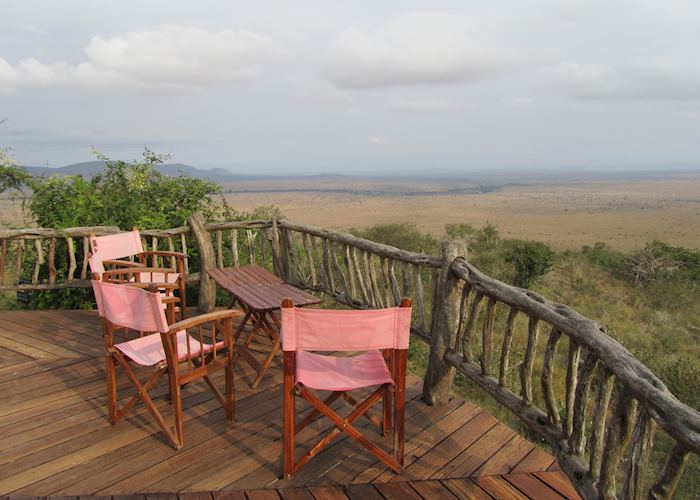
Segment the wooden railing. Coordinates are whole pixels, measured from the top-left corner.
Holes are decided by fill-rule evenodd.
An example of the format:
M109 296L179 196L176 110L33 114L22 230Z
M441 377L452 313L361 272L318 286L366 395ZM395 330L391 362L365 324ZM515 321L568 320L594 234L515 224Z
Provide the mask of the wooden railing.
M206 268L256 264L265 266L297 286L324 293L336 301L361 309L396 305L404 295L412 297L414 305L413 334L431 346L424 384L424 399L430 404L446 404L457 371L478 385L552 447L563 470L584 498L667 498L673 495L691 454L700 454L700 413L679 401L649 369L605 333L605 327L560 304L555 304L530 291L513 287L483 274L466 261L466 250L456 242L445 243L441 257L417 254L342 233L287 221L242 221L206 224L194 216L189 225L169 230L143 231L144 247L189 252L188 281L200 283L200 308L213 308L214 293L203 293L207 286ZM0 231L0 267L4 290L35 290L87 286L86 271L87 234L116 232L116 228L98 227L61 230L31 229ZM650 467L650 456L667 447L665 465L659 472ZM558 352L564 338L568 339L563 352Z

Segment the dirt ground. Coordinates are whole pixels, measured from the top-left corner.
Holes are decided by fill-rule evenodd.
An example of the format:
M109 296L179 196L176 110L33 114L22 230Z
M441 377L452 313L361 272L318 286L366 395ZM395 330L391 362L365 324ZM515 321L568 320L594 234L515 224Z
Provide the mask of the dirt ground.
M646 242L658 239L668 243L696 249L700 249L700 175L688 175L672 179L646 179L589 181L581 180L553 183L537 183L505 187L500 191L479 194L379 195L316 192L230 193L225 196L237 210L251 211L257 205L272 204L279 206L286 217L293 220L330 228L344 229L394 222L412 222L422 230L441 238L446 223L469 223L479 227L488 221L495 224L504 237L544 241L559 250L572 249L602 241L617 249L632 250L642 247Z

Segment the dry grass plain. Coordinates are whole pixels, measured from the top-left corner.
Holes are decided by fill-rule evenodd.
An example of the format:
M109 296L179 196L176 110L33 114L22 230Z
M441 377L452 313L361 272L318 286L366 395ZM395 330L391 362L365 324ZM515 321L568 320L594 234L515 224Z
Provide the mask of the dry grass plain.
M556 180L510 179L488 179L477 182L462 180L406 180L402 181L329 176L258 181L249 180L223 186L225 190L244 191L225 193L226 200L239 211L251 211L259 205L278 205L286 217L296 221L341 230L383 223L412 222L420 229L439 238L444 235L444 225L448 223L469 223L479 228L487 222L495 224L504 237L540 240L558 250L575 249L601 241L620 251L634 250L655 239L689 248L700 249L700 173L687 173L664 177L602 179L561 178ZM0 199L0 227L23 227L31 224L22 215L19 200ZM473 189L481 185L502 186L498 191L449 194L450 189Z
M368 226L381 223L412 222L420 229L437 237L443 236L445 223L469 223L479 227L488 222L494 223L505 237L539 240L547 243L558 250L575 249L601 241L616 249L628 251L640 248L647 242L658 239L671 244L700 250L700 174L684 174L668 178L632 178L624 179L540 181L506 185L500 191L470 194L435 194L409 195L391 193L399 190L432 191L446 190L445 186L417 181L400 185L376 183L384 194L325 192L255 192L226 194L227 201L238 210L249 211L260 205L271 204L279 206L285 216L296 221L337 229ZM326 183L321 189L358 188L350 181L336 180L334 184ZM288 186L293 189L301 188L296 182ZM254 189L251 184L237 189Z

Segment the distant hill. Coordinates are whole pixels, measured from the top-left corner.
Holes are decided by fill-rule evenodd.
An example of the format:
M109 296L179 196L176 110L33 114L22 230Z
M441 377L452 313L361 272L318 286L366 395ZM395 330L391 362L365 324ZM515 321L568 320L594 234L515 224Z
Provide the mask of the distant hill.
M222 182L230 181L253 180L262 178L262 176L239 174L235 174L219 167L210 170L200 169L189 165L176 163L178 164L161 164L156 167L165 176L176 177L180 175L184 175L200 179ZM86 178L92 177L103 171L105 165L105 161L88 161L55 168L45 167L26 167L26 170L32 175L45 177L57 175L61 176L74 175L81 175Z

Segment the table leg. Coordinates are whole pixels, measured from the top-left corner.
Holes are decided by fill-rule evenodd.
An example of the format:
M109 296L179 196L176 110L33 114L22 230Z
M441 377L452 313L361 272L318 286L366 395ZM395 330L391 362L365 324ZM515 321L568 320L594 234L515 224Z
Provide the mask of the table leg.
M269 353L265 359L251 387L255 389L268 369L275 355L278 351L280 346L280 337L266 318L267 314L264 313L260 315L260 322L263 326L264 331L269 335L273 343ZM271 315L275 313L267 313Z

